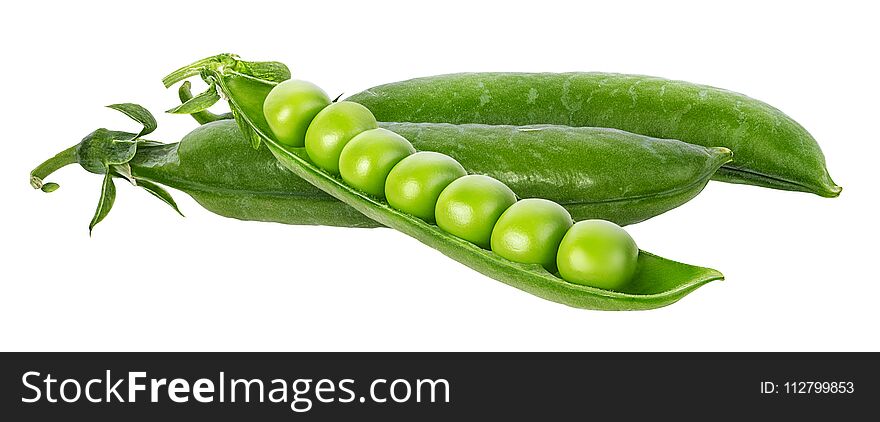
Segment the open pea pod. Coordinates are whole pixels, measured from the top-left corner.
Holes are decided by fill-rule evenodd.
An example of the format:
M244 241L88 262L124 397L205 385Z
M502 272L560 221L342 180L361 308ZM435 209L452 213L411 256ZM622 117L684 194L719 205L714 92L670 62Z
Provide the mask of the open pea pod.
M217 66L197 62L198 70L178 70L174 74L199 74L209 83L216 84L227 99L240 128L255 146L263 142L281 164L298 176L378 223L402 232L481 273L509 285L545 299L579 308L601 310L637 310L658 308L675 302L699 287L711 281L723 279L723 275L716 270L675 262L640 250L636 273L631 281L619 292L570 283L550 273L540 266L515 263L450 234L418 218L396 210L385 203L358 191L320 169L309 160L304 148L291 148L283 146L274 139L262 112L263 101L277 82L260 78L235 70L235 66Z

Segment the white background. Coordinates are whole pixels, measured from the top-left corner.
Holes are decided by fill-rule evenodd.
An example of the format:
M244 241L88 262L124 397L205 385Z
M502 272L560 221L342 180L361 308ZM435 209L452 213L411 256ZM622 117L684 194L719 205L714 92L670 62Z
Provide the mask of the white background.
M724 7L705 2L436 2L239 2L8 2L0 19L3 136L0 292L0 350L445 350L878 350L878 277L876 272L878 121L877 13L868 2L837 1L821 7L798 2L732 2ZM659 310L622 313L577 310L539 299L491 280L394 231L291 226L230 220L210 214L181 192L173 192L187 218L181 218L146 193L119 182L116 206L90 239L86 228L96 203L101 178L72 165L50 178L63 186L51 195L32 190L27 182L28 170L98 127L132 130L136 127L104 104L135 101L155 111L161 124L154 138L173 142L196 126L189 118L159 113L176 103L176 92L162 87L159 79L172 69L217 52L234 52L246 59L284 61L297 77L314 81L331 93L353 93L377 84L423 75L463 71L556 71L593 70L649 74L725 87L767 101L801 122L820 142L836 182L845 188L838 199L712 182L698 198L675 210L629 229L641 247L666 257L723 270L728 280L704 286L678 303Z

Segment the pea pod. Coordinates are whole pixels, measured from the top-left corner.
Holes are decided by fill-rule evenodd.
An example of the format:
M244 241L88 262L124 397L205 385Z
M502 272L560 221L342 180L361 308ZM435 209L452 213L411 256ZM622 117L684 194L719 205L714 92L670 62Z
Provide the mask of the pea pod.
M612 291L569 283L550 273L539 265L517 264L442 231L436 226L427 223L414 216L397 211L383 202L359 192L318 168L309 161L303 148L284 147L274 139L262 113L262 102L276 83L246 74L225 66L199 66L199 72L203 77L216 84L225 95L239 125L253 144L264 143L282 165L298 176L380 224L396 229L415 238L454 259L482 273L512 286L549 300L581 308L615 310L650 309L670 304L707 282L722 278L721 274L714 270L673 262L645 252L640 253L636 273L632 282L627 285L626 291Z
M417 123L383 123L380 125L407 137L418 149L441 152L453 156L470 172L490 175L506 183L522 198L541 197L563 204L576 220L599 218L625 225L641 221L680 205L699 193L719 166L730 159L729 151L719 148L705 148L677 141L650 138L609 129L577 128L554 126L522 127ZM202 111L193 116L208 123L185 136L179 144L139 144L135 155L127 164L135 181L142 187L147 183L167 186L186 192L207 209L220 215L239 219L297 224L374 227L379 225L283 168L266 148L251 149L234 121ZM188 101L191 97L186 84L181 88L181 100ZM44 179L48 174L44 167L37 171ZM73 153L66 162L77 162ZM95 142L90 135L82 143Z
M370 109L379 121L470 123L524 125L537 124L608 127L660 138L678 139L695 145L727 147L733 151L735 160L724 165L714 176L716 180L788 190L809 192L826 197L837 197L841 190L832 180L826 168L824 155L813 137L798 123L772 106L744 95L713 87L647 76L601 73L461 73L420 78L378 86L351 96L346 100L360 103Z

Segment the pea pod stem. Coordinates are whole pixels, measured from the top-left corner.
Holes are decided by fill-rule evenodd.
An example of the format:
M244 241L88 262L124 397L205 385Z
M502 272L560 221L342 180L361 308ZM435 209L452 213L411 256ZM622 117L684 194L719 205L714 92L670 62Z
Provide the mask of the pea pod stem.
M77 149L78 145L75 145L62 151L44 162L31 171L30 176L30 183L33 188L40 189L44 186L44 179L61 168L71 164L77 163Z

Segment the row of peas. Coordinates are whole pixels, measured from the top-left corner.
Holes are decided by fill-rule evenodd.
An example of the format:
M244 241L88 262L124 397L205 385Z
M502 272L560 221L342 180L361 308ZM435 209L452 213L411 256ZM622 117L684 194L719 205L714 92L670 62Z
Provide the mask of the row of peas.
M373 114L362 105L351 102L332 102L324 91L312 83L300 80L289 80L276 85L264 102L264 115L277 141L288 147L304 147L310 159L323 170L342 179L346 184L374 197L386 200L391 207L419 218L430 224L512 261L527 264L537 264L573 283L614 290L625 284L634 275L639 251L629 234L614 223L602 220L588 220L574 223L566 208L549 200L534 198L518 200L511 188L496 179L483 175L470 174L452 157L436 152L417 152L409 141L396 133L379 127Z

